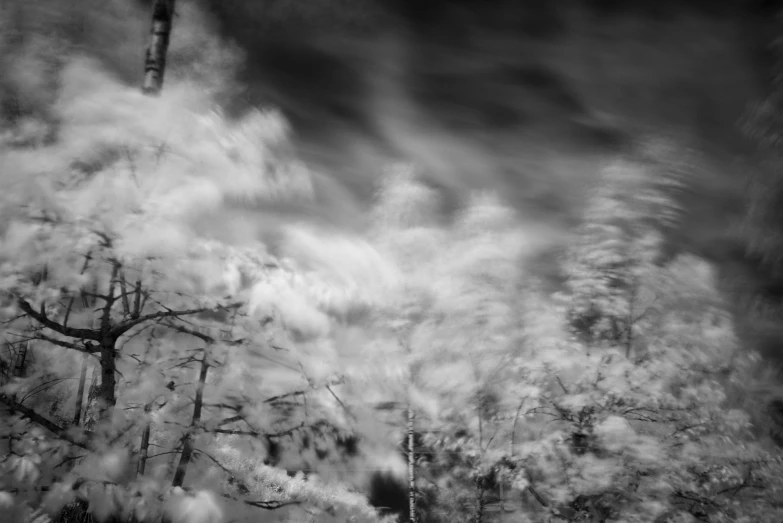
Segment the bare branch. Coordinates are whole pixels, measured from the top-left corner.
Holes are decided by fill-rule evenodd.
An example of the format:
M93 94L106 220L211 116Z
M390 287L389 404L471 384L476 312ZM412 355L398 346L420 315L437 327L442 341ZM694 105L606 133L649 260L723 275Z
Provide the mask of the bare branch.
M229 494L222 493L222 497L236 501L241 502L250 506L267 510L275 510L286 506L295 505L299 505L303 501L295 500L284 501L274 500L270 501L252 500L241 500ZM220 469L229 476L229 483L236 486L240 492L249 493L250 489L241 479L237 478L233 471L226 467L215 458L209 454L201 450L194 451L208 458Z
M111 310L116 300L114 291L120 269L120 265L118 261L112 261L112 270L109 281L108 295L104 297L105 303L100 321L102 334L110 331L111 327Z
M208 335L198 331L181 325L178 325L168 322L162 325L180 333L187 334L197 338L209 344L215 343L215 339Z
M272 404L288 398L304 395L313 390L315 390L319 387L314 387L304 390L298 390L268 398L261 403ZM227 417L217 422L216 429L238 421L246 421L243 415L239 414L238 415ZM339 385L344 383L344 378L335 378L322 385L328 387ZM210 405L210 406L233 410L237 411L241 411L241 407L237 407L225 404ZM235 431L231 430L214 430L210 431L228 434L239 434ZM255 436L261 434L255 431L249 431L246 435L250 435Z
M37 340L46 341L55 345L77 351L89 354L96 353L100 350L98 347L92 344L86 343L81 347L74 343L68 342L47 336L38 332L37 332L32 336L28 338L31 340Z
M93 298L93 303L94 303L99 299L105 301L103 302L107 302L112 299L110 296L102 294L95 292L82 292L82 296L85 297Z
M48 318L44 312L38 312L33 309L29 302L20 297L17 300L18 305L26 314L44 327L48 328L65 336L78 339L84 339L96 341L100 341L100 332L94 329L74 328L66 327Z
M237 421L240 421L244 419L244 417L240 415L236 415L238 416L234 416L226 418L218 422L217 427L219 427L223 426L227 424L233 423Z
M276 402L280 400L285 399L290 397L303 395L312 390L317 389L317 387L313 387L305 390L299 390L271 397L263 401L263 403L268 404ZM344 384L344 378L337 378L330 380L324 384L325 387L329 387Z
M87 431L79 432L72 431L61 427L48 419L42 416L32 409L21 404L4 394L0 394L0 402L4 404L10 409L20 414L53 433L59 438L78 447L89 450L92 446L92 433Z
M63 322L63 328L67 328L68 319L69 319L75 300L75 295L72 295L69 300L64 317Z
M39 393L49 389L64 381L69 381L77 379L75 378L55 378L44 382L38 385L33 388L22 397L19 402L22 403L32 396Z
M181 316L198 314L210 310L206 308L199 308L179 311L171 310L156 312L134 318L121 323L110 330L110 335L117 338L135 326L148 321L164 318L177 318Z
M237 430L227 429L215 429L206 431L206 432L213 433L242 436L247 436L259 438L280 438L291 435L300 430L312 428L302 423L298 425L286 430L275 433L267 433L256 431Z
M137 319L140 317L142 308L141 299L142 292L141 285L141 281L140 279L136 281L134 293L134 303L133 310L131 314L131 319Z
M267 510L275 510L287 506L295 505L299 505L303 502L297 500L287 501L259 501L243 500L243 504L244 503L250 506Z
M104 248L109 249L113 248L113 241L111 237L107 233L100 231L94 228L91 232L95 234L101 239L100 246Z
M139 313L140 315L142 310L143 311L149 298L150 298L150 292L146 292L142 293L142 299L138 309ZM141 289L140 285L140 281L139 284L139 289Z
M355 419L355 416L351 411L338 396L334 393L329 384L328 383L325 387L340 405L347 414L351 417Z
M563 383L561 379L558 375L555 375L557 381L561 388L564 392L565 394L569 394L569 392L568 390Z
M124 317L129 316L131 311L130 306L125 277L125 273L121 269L119 282L120 288L123 307L123 311Z

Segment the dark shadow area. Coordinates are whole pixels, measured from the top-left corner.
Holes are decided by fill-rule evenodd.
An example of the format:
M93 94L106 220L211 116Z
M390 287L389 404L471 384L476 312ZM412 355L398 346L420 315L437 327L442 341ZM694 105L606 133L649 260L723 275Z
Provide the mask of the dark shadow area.
M751 104L763 97L771 80L770 42L779 29L772 15L780 8L781 1L624 1L607 0L540 2L457 0L355 1L296 3L291 0L202 0L225 38L238 44L247 56L239 77L244 92L226 103L237 115L250 106L272 105L280 108L293 124L299 153L366 203L385 164L393 160L415 161L425 178L445 194L453 208L469 189L496 188L527 217L552 223L571 223L578 216L580 199L602 160L626 152L635 140L650 134L684 138L708 158L711 172L702 174L683 201L688 219L672 240L680 249L694 252L718 263L727 291L739 302L773 284L758 261L745 255L745 239L735 231L744 214L747 173L753 170L754 147L743 138L736 125ZM770 342L763 343L769 353L777 353ZM737 157L749 167L738 169Z
M408 513L408 490L406 485L391 474L387 473L375 472L371 478L369 488L369 500L371 505L379 509L385 514L396 514L405 517Z

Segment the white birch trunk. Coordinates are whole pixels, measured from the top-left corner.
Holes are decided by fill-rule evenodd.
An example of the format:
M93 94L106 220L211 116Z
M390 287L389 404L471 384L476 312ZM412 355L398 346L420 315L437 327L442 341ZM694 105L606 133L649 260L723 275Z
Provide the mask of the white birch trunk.
M175 0L155 0L153 8L152 24L149 43L146 53L144 81L142 89L143 93L152 96L157 96L160 92L163 85L166 63L166 59L174 14Z

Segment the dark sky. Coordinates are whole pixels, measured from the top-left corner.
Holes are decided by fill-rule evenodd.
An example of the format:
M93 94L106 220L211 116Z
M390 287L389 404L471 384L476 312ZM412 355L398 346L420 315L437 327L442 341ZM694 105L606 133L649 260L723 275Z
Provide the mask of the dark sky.
M342 170L365 169L364 162L381 156L419 160L426 170L460 170L457 160L472 169L487 167L475 158L493 157L493 177L512 181L518 190L528 182L525 176L512 172L522 150L554 148L563 153L612 154L647 131L687 136L688 140L718 154L745 152L737 131L737 122L749 105L764 94L765 50L774 27L764 2L714 1L591 1L365 0L202 0L226 36L240 45L247 57L240 79L246 90L230 104L239 111L250 105L270 104L281 108L292 122L304 154ZM447 160L453 151L471 151L470 158ZM460 178L471 186L486 182L466 173Z

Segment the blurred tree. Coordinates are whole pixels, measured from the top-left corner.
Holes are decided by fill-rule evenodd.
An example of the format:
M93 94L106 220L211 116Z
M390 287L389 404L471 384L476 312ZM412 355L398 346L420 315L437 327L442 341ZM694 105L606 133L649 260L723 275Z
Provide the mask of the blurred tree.
M666 233L678 225L682 211L676 196L688 183L687 174L682 168L682 159L671 157L683 154L664 139L649 140L634 160L616 160L605 168L597 189L587 202L583 220L573 246L569 249L564 266L570 322L577 333L590 343L602 342L619 343L626 347L626 355L630 356L634 346L634 339L656 294L643 280L662 259L662 247Z
M13 507L42 504L50 514L91 515L99 519L134 516L139 521L154 520L164 513L171 522L220 522L227 511L258 510L310 511L328 521L330 517L375 521L377 516L364 497L337 483L325 483L265 462L272 443L310 440L315 465L353 431L337 388L340 384L328 335L327 285L315 274L280 262L255 240L237 247L203 236L192 219L234 195L270 198L296 193L296 173L282 177L288 163L271 152L285 137L285 129L274 114L255 112L238 122L230 122L191 99L166 101L142 97L104 77L89 61L75 61L64 70L64 98L77 109L62 114L65 131L56 145L3 149L2 208L7 222L1 236L0 291L3 336L14 352L1 356L9 368L0 387L0 435L10 443L11 456L0 463L0 501ZM95 405L88 404L84 424L81 403L86 385L85 357L97 364ZM45 160L50 168L28 172L36 158Z

